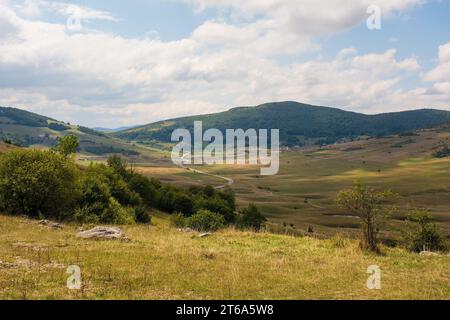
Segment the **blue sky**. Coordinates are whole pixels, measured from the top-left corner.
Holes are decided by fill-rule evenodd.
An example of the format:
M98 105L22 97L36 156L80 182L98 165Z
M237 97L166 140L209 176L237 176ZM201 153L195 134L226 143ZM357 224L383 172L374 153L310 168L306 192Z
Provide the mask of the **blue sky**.
M328 0L324 1L296 0L239 1L235 0L131 0L126 2L117 0L63 1L29 0L0 0L0 105L16 106L64 120L85 125L110 127L141 124L179 116L222 111L234 106L258 104L271 101L294 100L312 104L333 106L364 113L377 113L431 107L450 110L450 2L434 0ZM381 9L381 30L369 30L366 25L367 9L372 4ZM67 21L80 21L80 28L72 31Z

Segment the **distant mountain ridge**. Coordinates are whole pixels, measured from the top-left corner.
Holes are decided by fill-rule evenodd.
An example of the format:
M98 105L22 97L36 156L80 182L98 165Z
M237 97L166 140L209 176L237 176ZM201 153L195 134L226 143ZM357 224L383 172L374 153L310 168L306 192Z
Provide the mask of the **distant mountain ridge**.
M99 132L106 133L112 133L126 130L136 127L134 126L124 126L122 127L115 128L111 128L95 127L91 129L95 130Z
M216 128L224 132L227 129L280 129L280 137L282 144L289 146L301 146L307 144L329 144L344 139L349 139L361 136L383 136L450 124L450 111L426 109L370 115L346 111L334 108L309 105L296 102L285 102L269 103L254 107L238 107L222 113L186 117L158 122L113 133L113 136L126 140L146 143L151 141L170 142L171 134L175 128L185 128L192 131L194 121L203 121L203 129Z

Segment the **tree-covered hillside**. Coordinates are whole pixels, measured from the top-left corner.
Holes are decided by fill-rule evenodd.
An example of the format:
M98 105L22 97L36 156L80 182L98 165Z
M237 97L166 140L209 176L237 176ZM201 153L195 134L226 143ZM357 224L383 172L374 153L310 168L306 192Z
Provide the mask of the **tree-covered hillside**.
M8 143L26 147L35 145L47 147L51 147L55 145L60 137L71 135L79 137L80 145L79 151L90 154L97 155L113 154L134 155L138 154L134 147L95 130L86 127L70 124L20 109L8 107L0 107L0 141L4 141Z
M217 128L221 130L242 128L247 129L251 128L260 129L280 129L280 135L283 144L292 146L310 143L322 144L333 143L341 139L362 136L381 136L437 126L446 124L450 124L450 112L429 109L374 115L368 115L345 111L340 109L308 105L295 102L282 102L265 104L255 107L239 107L226 112L208 115L188 117L164 121L115 133L114 136L131 141L148 142L153 140L165 142L169 142L174 129L181 128L192 130L195 120L202 120L204 129Z

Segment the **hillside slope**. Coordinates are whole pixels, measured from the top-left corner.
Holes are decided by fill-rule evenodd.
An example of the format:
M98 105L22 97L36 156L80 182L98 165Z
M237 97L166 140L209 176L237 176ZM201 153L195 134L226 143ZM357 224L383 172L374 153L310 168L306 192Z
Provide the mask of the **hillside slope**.
M116 153L128 156L138 155L139 153L132 145L118 140L99 132L86 127L68 124L57 120L33 113L15 108L5 107L0 107L0 140L26 147L31 146L35 146L50 147L56 144L58 137L68 135L74 135L78 136L80 143L80 152L95 155L100 155Z
M256 107L243 107L232 109L226 112L208 115L188 117L164 121L119 132L112 134L116 137L132 141L147 142L153 140L169 142L173 130L177 128L186 128L192 131L194 121L198 120L203 122L204 129L215 128L222 130L239 128L246 129L252 128L259 129L280 129L281 140L284 145L295 146L313 143L322 144L333 143L341 139L347 139L365 135L372 136L381 136L419 129L423 129L450 123L450 112L437 110L427 109L375 115L368 115L345 111L333 108L313 106L294 102L281 102L264 104Z
M66 225L61 229L53 229L38 225L38 221L0 216L0 298L39 299L447 299L450 294L450 256L423 257L400 249L383 248L384 255L377 256L359 251L357 242L340 238L321 240L306 237L300 238L262 233L241 232L229 229L201 238L194 232L181 232L169 227L165 217L155 217L153 226L123 226L124 233L131 238L131 242L83 240L76 238L77 225ZM68 276L65 269L73 264L80 267L83 284L82 290L67 290L66 283ZM380 266L382 274L382 290L367 290L367 268L372 265Z

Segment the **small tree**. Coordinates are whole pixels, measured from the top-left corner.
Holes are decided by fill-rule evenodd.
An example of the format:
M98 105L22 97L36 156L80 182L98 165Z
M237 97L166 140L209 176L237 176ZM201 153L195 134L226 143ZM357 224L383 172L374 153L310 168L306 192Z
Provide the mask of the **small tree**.
M413 210L407 220L415 224L415 226L412 232L407 232L405 238L408 249L414 252L429 251L437 251L444 250L445 248L444 242L437 229L436 225L432 221L432 217L427 210Z
M359 217L362 221L362 230L363 236L361 244L361 248L375 252L379 252L377 235L381 221L390 212L382 207L383 202L390 196L392 195L392 192L388 191L379 192L358 182L352 188L341 191L338 195L337 202L340 207Z
M79 145L78 137L71 135L69 136L59 137L57 145L52 149L55 151L66 157L72 154L76 153L77 149Z
M122 178L127 179L129 178L129 173L127 168L128 166L126 162L119 156L117 155L113 155L108 158L107 161L108 166L112 168L115 172L121 176Z
M267 220L261 213L258 209L254 204L249 204L247 208L243 209L240 216L239 215L238 223L238 227L243 228L248 228L256 230L260 230L262 226Z

